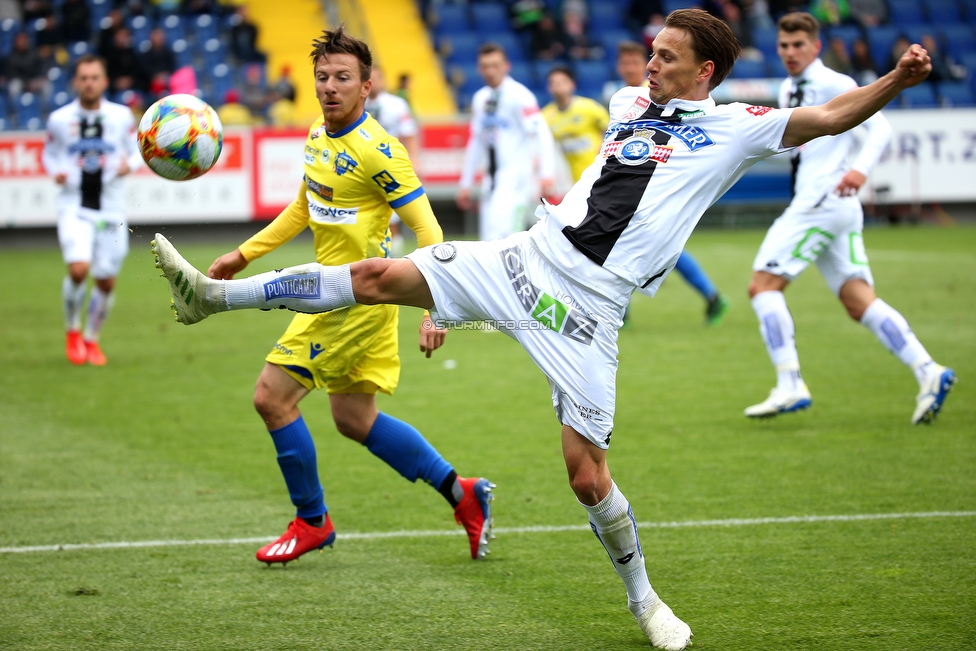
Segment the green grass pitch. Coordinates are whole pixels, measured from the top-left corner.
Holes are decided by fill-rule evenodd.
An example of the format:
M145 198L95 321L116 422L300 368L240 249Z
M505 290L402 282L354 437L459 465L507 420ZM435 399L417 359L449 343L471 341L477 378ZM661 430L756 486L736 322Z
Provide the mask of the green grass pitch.
M302 407L317 442L321 477L338 535L335 547L270 570L252 557L259 544L228 541L280 535L293 513L266 433L251 406L252 388L265 356L290 318L287 312L222 314L190 328L172 322L166 285L152 265L148 229L139 229L119 283L116 307L102 335L107 367L73 367L64 359L60 291L63 268L56 247L0 252L0 649L242 649L576 649L629 650L649 647L626 607L626 594L567 485L546 380L514 341L499 333L453 332L431 361L417 351L418 310L401 311L402 384L394 397L380 397L380 408L417 426L462 475L484 475L497 483L494 515L499 534L485 562L471 562L464 537L423 532L460 532L445 501L427 485L412 485L333 428L325 394L309 395ZM879 294L903 313L936 360L954 367L960 381L935 425L909 425L917 387L911 374L863 328L850 321L814 269L788 289L804 374L815 401L811 411L759 422L744 419L741 409L764 398L775 380L746 293L761 230L698 232L688 246L734 304L720 328L703 327L703 302L675 275L654 300L635 297L631 323L621 334L616 429L608 461L639 522L649 573L657 592L692 626L696 650L971 650L976 640L976 227L868 229L865 237ZM251 273L311 259L311 245L301 240L252 265ZM27 546L202 540L213 544L14 551ZM174 243L203 268L237 242L184 245L175 230ZM889 519L782 521L792 516L846 516L907 514Z

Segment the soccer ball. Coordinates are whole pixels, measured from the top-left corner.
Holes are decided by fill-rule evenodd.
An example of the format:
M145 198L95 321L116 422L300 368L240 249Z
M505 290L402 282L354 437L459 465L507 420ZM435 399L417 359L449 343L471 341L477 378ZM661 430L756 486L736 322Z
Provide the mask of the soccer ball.
M163 98L151 105L140 121L138 129L138 140L142 157L155 173L170 180L186 180L199 177L213 167L221 153L223 140L222 125L215 111L207 103L192 95L184 94L175 94Z

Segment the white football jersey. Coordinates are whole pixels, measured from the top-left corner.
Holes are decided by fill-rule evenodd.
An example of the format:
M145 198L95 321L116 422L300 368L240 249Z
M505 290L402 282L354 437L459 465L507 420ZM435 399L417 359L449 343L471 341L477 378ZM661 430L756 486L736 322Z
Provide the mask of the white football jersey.
M792 110L736 104L717 106L711 98L702 101L672 100L662 107L650 101L647 87L626 87L615 93L609 109L611 118L601 151L559 205L544 205L539 211L542 221L531 230L534 243L551 263L579 283L622 305L636 288L652 296L675 263L704 211L728 190L755 162L784 150L781 143Z
M469 140L467 144L460 184L460 188L470 188L479 165L484 164L486 178L504 180L533 175L536 158L539 164L538 173L542 179L554 179L554 141L534 95L527 87L507 76L496 89L485 85L475 93L472 99L472 114Z
M383 91L374 98L367 98L364 109L386 130L388 134L398 139L417 135L418 127L407 102L402 98L385 91Z
M832 193L849 168L868 175L880 158L890 139L891 127L882 114L876 113L862 124L867 129L867 137L856 159L850 163L850 157L856 143L853 130L836 135L817 138L795 149L791 155L793 166L793 193L792 208L808 210L820 204L827 195ZM814 106L824 104L832 99L857 87L856 83L852 78L827 68L818 57L798 75L784 80L779 93L780 107ZM849 200L858 201L853 195Z
M67 181L62 185L58 201L59 210L81 207L113 214L123 214L125 205L124 177L117 177L118 167L124 158L132 170L143 164L136 138L136 126L132 113L127 107L102 98L98 109L91 111L82 108L77 99L50 114L47 124L47 141L44 148L43 161L46 171L52 176L59 173L67 173Z

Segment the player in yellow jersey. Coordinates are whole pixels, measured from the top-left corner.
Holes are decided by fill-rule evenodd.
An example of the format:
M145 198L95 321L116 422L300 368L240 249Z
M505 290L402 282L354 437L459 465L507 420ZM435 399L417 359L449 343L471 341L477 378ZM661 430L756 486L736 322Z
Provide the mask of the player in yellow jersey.
M339 433L361 443L411 482L421 478L440 492L455 509L455 517L468 533L473 559L485 556L491 534L491 483L484 479L461 478L414 427L377 410L375 392L393 393L399 377L397 306L355 306L318 314L298 314L267 357L255 390L254 405L266 424L277 451L277 458L297 514L283 536L256 552L260 562L287 562L306 552L332 544L335 536L318 475L314 442L297 405L313 389L326 388ZM292 239L307 227L313 231L317 262L334 265L390 255L389 221L394 209L417 236L420 247L441 242L442 233L404 147L365 112L364 104L370 90L371 54L366 43L345 33L342 26L314 41L312 55L316 93L324 115L311 126L304 150L304 174L297 197L274 221L235 250L218 258L207 271L211 278L230 279L252 261ZM271 295L310 296L326 289L282 278L263 289ZM435 329L427 313L420 328L420 350L430 356L444 341L445 331Z
M541 110L552 132L554 139L569 165L573 184L579 179L585 169L593 162L601 147L610 118L607 109L593 99L575 95L576 86L574 73L570 67L559 64L550 70L547 77L548 91L554 99Z

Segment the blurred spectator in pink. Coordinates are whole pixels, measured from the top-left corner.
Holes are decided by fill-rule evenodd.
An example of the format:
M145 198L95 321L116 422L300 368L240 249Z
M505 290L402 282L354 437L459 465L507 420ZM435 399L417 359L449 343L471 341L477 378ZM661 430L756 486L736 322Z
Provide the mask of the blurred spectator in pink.
M195 72L193 68L189 66L185 66L174 71L169 80L170 92L174 94L195 94L199 89Z

